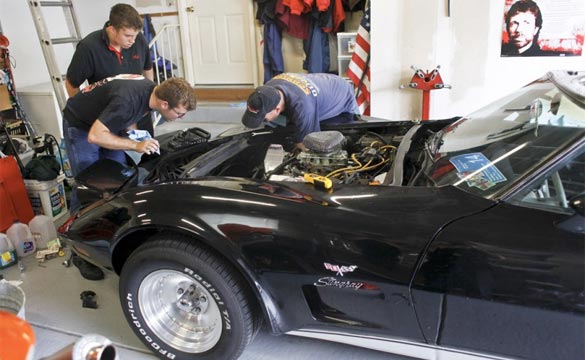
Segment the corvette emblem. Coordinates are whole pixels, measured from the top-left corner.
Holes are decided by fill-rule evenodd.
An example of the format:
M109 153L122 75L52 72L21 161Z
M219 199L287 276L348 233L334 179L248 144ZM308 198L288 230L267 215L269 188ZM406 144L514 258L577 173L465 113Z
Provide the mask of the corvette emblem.
M335 265L327 263L324 263L324 267L328 270L334 271L335 272L340 276L344 276L344 273L348 272L352 272L359 267L353 265L347 266L343 266Z

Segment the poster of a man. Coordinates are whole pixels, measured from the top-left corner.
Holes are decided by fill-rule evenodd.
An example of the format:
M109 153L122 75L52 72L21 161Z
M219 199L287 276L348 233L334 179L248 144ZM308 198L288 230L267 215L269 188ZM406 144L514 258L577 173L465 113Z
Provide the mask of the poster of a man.
M533 0L505 0L505 6L502 36L501 56L505 57L550 56L580 56L582 52L585 29L585 2L573 0L541 0L537 2Z

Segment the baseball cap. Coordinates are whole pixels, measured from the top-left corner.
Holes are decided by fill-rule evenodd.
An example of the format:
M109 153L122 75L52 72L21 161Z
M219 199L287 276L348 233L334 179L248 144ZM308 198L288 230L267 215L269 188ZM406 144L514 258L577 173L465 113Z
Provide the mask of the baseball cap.
M256 128L260 126L268 113L274 110L280 101L280 95L277 89L271 86L264 85L259 87L248 97L247 104L247 109L242 118L242 123L249 128Z

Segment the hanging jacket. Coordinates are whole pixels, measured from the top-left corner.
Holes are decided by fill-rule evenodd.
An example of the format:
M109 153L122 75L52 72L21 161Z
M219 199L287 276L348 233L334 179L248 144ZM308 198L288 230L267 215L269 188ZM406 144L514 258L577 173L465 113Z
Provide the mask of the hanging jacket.
M309 9L311 9L315 4L318 11L323 12L327 10L329 8L330 4L330 0L304 0L304 5Z
M260 21L263 25L267 21L272 21L272 22L276 21L275 11L275 7L277 0L254 0L258 4L257 8L256 19Z
M293 37L305 40L309 37L310 24L310 20L307 16L295 15L291 14L290 8L286 7L284 4L284 0L277 0L275 8L275 12L279 27L281 28Z
M345 12L343 6L342 0L332 0L331 4L329 9L331 13L331 25L327 26L322 30L325 32L330 32L334 34L338 32L345 19Z
M284 72L284 62L282 52L282 46L281 33L276 23L274 22L266 22L264 25L264 49L263 53L264 75L264 84L275 76Z
M312 16L313 21L308 39L303 42L303 47L305 54L305 59L303 63L303 69L307 70L310 73L328 73L330 64L329 39L328 35L324 33L316 17Z
M283 5L289 8L290 9L290 13L294 15L300 15L304 13L306 13L311 10L311 6L309 6L305 4L305 0L283 0Z

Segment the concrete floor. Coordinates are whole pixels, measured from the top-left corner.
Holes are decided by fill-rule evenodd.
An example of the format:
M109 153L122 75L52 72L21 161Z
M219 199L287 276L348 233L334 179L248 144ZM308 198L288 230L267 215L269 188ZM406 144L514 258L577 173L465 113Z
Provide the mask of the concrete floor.
M33 326L36 336L35 359L40 359L54 353L79 339L82 335L95 334L103 335L113 342L118 352L120 360L156 359L134 334L126 322L121 309L118 296L118 276L107 272L105 280L91 281L82 278L76 266L66 267L62 265L63 258L50 259L39 265L33 255L22 259L26 269L21 273L16 265L0 271L6 280L22 281L21 286L26 295L25 314L26 320ZM407 358L347 345L286 335L280 336L272 336L267 329L262 329L240 358L245 360L292 359L298 360L305 359L335 360L366 359L371 360L386 359L403 360ZM159 134L171 131L197 126L209 131L213 136L239 123L245 104L226 104L219 106L207 104L200 104L197 111L176 122L161 124L155 132ZM93 290L97 295L98 309L88 309L81 306L80 293L86 290Z
M82 278L75 266L67 267L62 265L63 258L57 258L45 261L40 267L33 255L23 259L25 270L21 273L16 265L0 271L6 280L22 281L21 287L26 294L25 311L25 318L33 327L36 338L35 354L34 359L41 359L54 353L73 343L83 335L98 334L106 337L113 342L121 360L156 359L134 334L124 318L118 298L118 278L115 274L107 273L105 279L98 281L90 281ZM406 358L342 344L285 335L281 336L272 336L267 329L263 328L239 359L246 360L292 359L298 360L307 359L363 360L402 359ZM82 308L80 294L86 290L95 291L98 309Z

